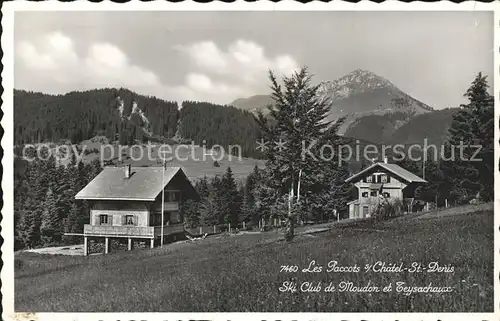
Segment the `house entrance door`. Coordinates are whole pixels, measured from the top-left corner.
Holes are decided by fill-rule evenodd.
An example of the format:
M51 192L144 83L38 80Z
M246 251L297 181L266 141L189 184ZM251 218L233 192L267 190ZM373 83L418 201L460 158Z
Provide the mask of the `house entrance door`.
M369 206L363 206L363 211L362 215L363 213L362 217L364 218L369 217Z

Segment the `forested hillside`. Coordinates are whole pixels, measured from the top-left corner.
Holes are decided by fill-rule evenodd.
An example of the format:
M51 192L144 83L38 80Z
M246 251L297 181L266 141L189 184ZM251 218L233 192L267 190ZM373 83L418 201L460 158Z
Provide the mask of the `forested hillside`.
M255 146L259 131L253 115L249 112L232 107L213 104L205 102L184 101L180 110L177 102L166 101L157 98L140 95L125 89L100 89L82 92L73 92L63 95L52 95L15 90L14 95L15 144L20 145L30 143L71 141L71 143L79 143L97 135L106 137L111 141L117 141L123 145L132 145L138 142L155 141L167 139L181 141L191 141L209 148L218 143L226 149L228 145L241 145L243 155L249 157L257 157Z
M448 131L453 120L453 115L460 109L454 108L448 108L441 110L436 110L426 113L415 115L409 115L406 113L397 112L378 115L368 115L360 118L350 124L345 134L347 136L369 140L376 143L383 144L411 144L418 143L423 144L425 138L431 144L442 145L447 139Z
M418 143L422 144L426 137L431 144L442 145L447 141L449 134L448 132L452 124L454 114L460 110L459 108L445 108L447 109L438 110L428 113L417 115L413 117L406 123L402 126L398 128L393 132L391 141L392 143L411 144Z
M158 135L166 137L171 137L175 134L178 120L178 108L177 103L163 100L153 97L142 96L125 89L98 89L82 92L71 92L64 95L52 95L15 90L14 97L15 144L20 144L51 141L58 142L69 138L73 144L97 135L103 135L113 141L119 138L122 144L130 144L136 139L140 140L149 135Z
M231 106L222 106L204 102L184 101L180 113L180 117L179 134L183 139L191 141L191 140L200 145L205 144L209 148L215 144L222 145L227 152L229 145L236 145L241 146L242 154L248 157L258 157L259 153L255 148L255 142L259 137L260 131L254 117L250 112L241 110Z

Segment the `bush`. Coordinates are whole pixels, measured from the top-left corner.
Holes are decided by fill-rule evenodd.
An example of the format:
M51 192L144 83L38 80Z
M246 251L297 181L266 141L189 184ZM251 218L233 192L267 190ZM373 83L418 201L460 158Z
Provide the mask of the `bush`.
M378 220L384 220L393 217L398 216L403 214L404 210L404 205L402 199L389 200L391 199L384 199L384 201L379 204L372 213L372 217Z

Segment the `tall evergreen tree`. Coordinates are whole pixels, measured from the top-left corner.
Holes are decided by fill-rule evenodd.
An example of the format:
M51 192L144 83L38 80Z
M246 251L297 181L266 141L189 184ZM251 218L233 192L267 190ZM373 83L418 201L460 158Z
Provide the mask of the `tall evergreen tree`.
M46 198L43 207L42 217L40 229L43 238L43 242L46 243L59 242L61 239L61 217L59 205L59 198L54 194L53 190L50 186L47 191Z
M202 225L216 225L220 223L220 210L222 207L222 200L220 196L221 181L220 177L216 175L212 178L207 191L207 197L202 199L199 205L200 217L200 221Z
M330 110L329 100L318 95L319 85L311 85L311 76L306 67L290 76L283 78L283 86L279 84L274 74L270 71L269 76L271 83L272 97L275 102L274 106L268 106L270 121L261 112L258 116L257 120L263 132L263 138L269 142L273 147L266 150L267 161L266 165L270 179L271 186L278 191L278 195L298 196L299 176L301 176L300 183L301 193L315 188L322 184L324 169L328 167L336 168L334 163L318 156L326 150L321 146L330 145L334 150L340 141L337 132L343 119L333 122L326 120ZM292 238L294 234L294 227L296 216L291 207L288 215L287 238ZM295 199L292 204L296 204Z
M209 190L209 184L208 179L205 175L204 177L200 179L195 183L195 187L198 192L198 193L202 199L204 199L208 198Z
M40 230L42 213L42 209L37 203L35 199L28 197L25 204L20 213L20 220L18 228L19 232L19 236L22 243L24 247L32 248L40 244Z
M198 201L191 199L187 199L183 201L182 208L184 220L184 225L187 227L191 228L196 227L200 225L200 204Z
M82 231L80 228L80 218L82 214L80 208L75 201L71 205L67 218L64 221L64 233L81 233ZM68 243L75 243L79 241L78 237L70 236L64 236L63 239Z
M449 143L447 147L447 158L454 158L446 162L445 171L446 175L450 181L449 185L454 187L454 196L460 200L467 201L479 194L480 198L486 201L493 200L493 188L494 136L494 99L488 92L487 78L479 72L464 96L470 100L468 104L461 105L461 109L454 114L452 125L449 131L450 135ZM459 149L460 144L466 146L463 150L463 160L461 157ZM477 148L472 146L481 146L479 154L475 155ZM476 162L473 158L482 160Z
M229 165L222 177L220 187L220 191L221 203L220 214L225 223L230 223L234 225L238 223L239 214L240 210L241 202L236 183L234 176Z

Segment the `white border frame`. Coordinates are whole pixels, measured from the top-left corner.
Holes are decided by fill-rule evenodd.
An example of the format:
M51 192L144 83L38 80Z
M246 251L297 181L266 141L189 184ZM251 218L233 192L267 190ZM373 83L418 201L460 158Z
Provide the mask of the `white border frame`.
M3 68L2 77L2 84L4 88L2 110L4 114L1 123L4 130L2 141L4 156L2 160L3 176L2 185L4 205L2 209L3 217L1 224L3 228L1 234L4 240L2 251L3 268L1 269L3 320L134 320L185 320L189 319L218 320L327 320L335 319L344 320L406 320L410 321L433 320L499 320L500 259L498 234L500 219L494 214L494 242L495 246L494 261L494 301L495 313L489 313L14 313L14 269L13 250L14 246L13 219L13 147L13 94L14 74L13 63L14 13L18 11L195 11L322 11L354 11L494 11L494 81L495 115L495 213L500 213L500 198L499 147L500 131L499 127L500 101L500 3L488 3L466 2L459 4L447 2L425 3L418 2L408 3L389 1L379 4L371 2L351 3L336 1L329 3L315 2L304 4L293 1L283 1L276 3L260 1L256 3L239 2L231 3L214 2L203 4L187 0L180 3L158 2L132 2L121 4L109 2L97 3L84 2L62 3L53 1L39 2L7 2L3 4L2 34L1 43L4 55L2 59Z

